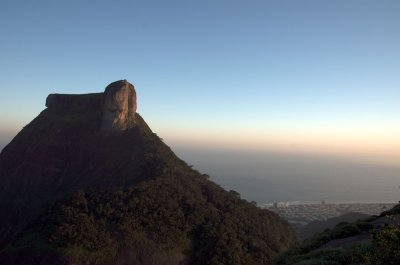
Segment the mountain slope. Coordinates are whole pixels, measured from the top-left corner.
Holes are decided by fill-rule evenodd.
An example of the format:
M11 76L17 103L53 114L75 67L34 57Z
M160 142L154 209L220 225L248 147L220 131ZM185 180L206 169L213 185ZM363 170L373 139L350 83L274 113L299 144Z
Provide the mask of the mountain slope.
M49 103L49 96L47 102L50 106L22 130L9 145L5 147L0 155L0 209L3 217L0 221L0 244L7 240L8 236L14 232L15 228L31 220L45 204L79 189L99 189L116 186L132 185L141 180L153 177L160 166L164 163L182 163L165 144L160 141L138 114L135 115L135 126L127 130L111 132L101 129L103 125L103 113L102 106L103 93L76 96L58 95L59 103ZM148 154L156 153L155 157L149 159ZM69 100L74 104L66 104Z
M301 228L297 230L299 238L299 239L303 240L309 238L315 234L324 230L328 228L330 229L334 228L337 224L345 222L354 222L358 220L362 220L367 218L370 216L369 215L361 213L354 212L350 212L337 217L333 217L326 220L320 221L314 221Z
M289 264L294 265L318 265L322 264L337 265L359 264L372 265L395 265L400 264L400 205L396 205L393 209L384 212L379 216L373 216L361 221L350 223L341 223L332 229L327 229L323 232L316 234L311 238L304 241L299 245L280 255L273 263L277 265L285 265Z
M273 256L286 249L296 241L295 236L288 224L274 213L261 209L241 199L236 192L227 192L179 159L150 129L136 111L136 94L132 85L122 80L110 84L103 93L80 95L49 95L46 102L47 108L18 134L0 155L0 211L3 217L0 221L1 245L0 264L217 264L269 264Z

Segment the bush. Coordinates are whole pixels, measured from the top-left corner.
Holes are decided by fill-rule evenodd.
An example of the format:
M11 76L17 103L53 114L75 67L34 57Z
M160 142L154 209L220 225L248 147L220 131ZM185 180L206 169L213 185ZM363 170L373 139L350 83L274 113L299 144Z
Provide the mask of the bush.
M364 257L365 264L372 265L396 265L400 264L400 228L392 226L384 227L378 230L374 230L372 234L373 236L373 240L372 244L371 251L367 252Z

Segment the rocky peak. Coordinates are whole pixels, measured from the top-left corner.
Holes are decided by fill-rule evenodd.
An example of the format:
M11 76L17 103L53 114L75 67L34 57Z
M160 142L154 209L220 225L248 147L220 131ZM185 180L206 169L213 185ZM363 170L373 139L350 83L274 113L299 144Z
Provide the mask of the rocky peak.
M103 119L102 130L125 130L131 128L135 125L135 116L137 107L136 98L136 93L133 85L125 80L119 80L108 85L105 90L103 98Z
M104 93L84 94L79 95L67 94L50 94L46 100L46 106L50 109L57 111L71 111L84 114L88 111L95 110L102 114L102 118L101 129L106 132L121 131L126 130L135 126L135 116L137 107L136 100L136 93L133 85L126 80L119 80L108 85L105 89Z

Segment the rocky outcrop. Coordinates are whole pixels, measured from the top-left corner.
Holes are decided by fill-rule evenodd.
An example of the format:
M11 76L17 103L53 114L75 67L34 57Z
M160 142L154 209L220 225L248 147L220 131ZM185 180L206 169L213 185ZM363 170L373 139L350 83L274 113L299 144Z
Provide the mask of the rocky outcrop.
M102 129L105 130L118 130L116 131L125 130L131 128L135 125L135 117L137 105L136 102L136 93L133 85L125 80L121 80L112 83L107 86L104 93L103 100L103 120Z
M66 110L71 109L96 109L100 108L103 96L103 93L93 93L91 94L82 94L84 95L78 94L79 95L71 94L50 94L46 99L46 107L53 109L62 109Z
M102 113L102 120L100 129L106 132L112 132L123 131L134 127L136 123L135 116L137 107L136 98L136 93L133 85L125 80L119 80L108 85L106 88L104 93L98 93L77 95L69 94L50 94L46 100L46 107L55 111L84 112L88 110L92 111L96 110Z

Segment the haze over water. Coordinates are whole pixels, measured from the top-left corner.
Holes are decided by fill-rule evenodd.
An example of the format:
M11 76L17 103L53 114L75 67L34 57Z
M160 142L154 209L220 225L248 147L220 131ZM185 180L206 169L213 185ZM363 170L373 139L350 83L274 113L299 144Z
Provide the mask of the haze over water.
M342 202L396 202L400 200L400 166L379 163L366 160L334 155L309 154L257 151L201 149L176 148L178 155L201 172L209 174L211 179L226 189L232 189L238 191L245 200L254 201L260 204L282 201L320 202L322 200L335 203Z
M195 147L171 146L174 152L182 159L202 173L210 175L210 179L214 181L225 189L238 191L245 200L255 201L260 205L275 202L319 202L323 200L329 203L352 202L388 202L392 203L400 201L400 164L387 164L377 161L341 155L309 153L309 154L302 153L270 151L216 149ZM0 151L4 148L1 144Z

